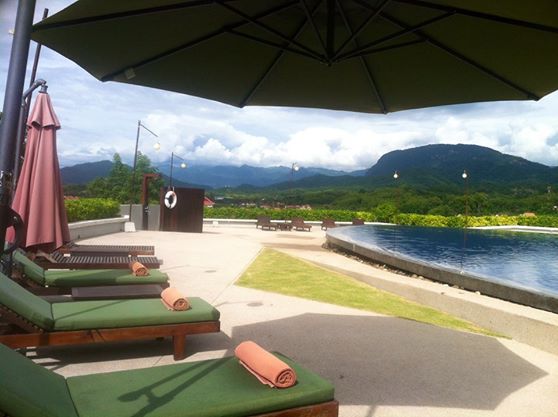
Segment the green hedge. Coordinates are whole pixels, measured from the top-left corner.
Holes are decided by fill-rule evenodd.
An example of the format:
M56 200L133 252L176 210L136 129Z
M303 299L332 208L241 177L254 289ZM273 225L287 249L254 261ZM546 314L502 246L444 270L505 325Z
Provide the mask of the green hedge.
M315 209L311 210L295 209L271 209L230 207L216 208L205 208L205 218L255 219L259 216L264 215L270 216L272 220L288 220L294 217L301 217L309 221L321 221L326 218L331 218L337 221L350 221L355 218L360 218L366 221L390 222L410 226L443 227L450 227L459 228L466 227L521 225L552 227L558 227L558 216L547 215L531 217L499 215L487 216L451 216L395 213L386 205L369 212L364 211Z
M81 199L69 200L65 200L65 206L68 219L68 222L73 222L106 218L120 217L120 205L117 200L98 198L79 198Z
M367 221L377 221L374 213L361 211L341 210L317 209L310 210L300 209L273 209L251 208L224 207L218 208L205 208L204 217L209 218L252 219L256 219L259 216L268 216L273 220L289 220L294 217L301 217L308 221L321 221L326 218L332 218L337 221L350 221L355 218L361 218Z

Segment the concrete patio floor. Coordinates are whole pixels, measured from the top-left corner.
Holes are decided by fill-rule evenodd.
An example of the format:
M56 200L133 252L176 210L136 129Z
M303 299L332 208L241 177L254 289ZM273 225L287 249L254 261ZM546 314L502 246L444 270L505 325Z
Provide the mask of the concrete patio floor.
M396 416L554 416L558 416L558 356L513 339L502 339L449 330L407 320L235 286L235 281L264 247L272 247L297 257L344 271L398 283L403 277L323 249L325 233L314 226L312 232L286 232L262 231L252 226L204 225L204 234L157 232L120 233L87 240L82 242L120 244L154 244L157 256L165 261L161 269L169 274L172 284L188 295L203 297L221 311L222 333L199 335L187 338L187 362L231 355L235 346L243 340L251 339L265 347L286 354L334 383L342 417ZM143 341L139 342L69 347L44 348L28 353L32 359L65 376L147 367L173 363L170 341ZM534 315L552 323L558 323L556 315L505 303L505 308ZM419 287L435 286L441 295L454 290L439 284L416 280ZM482 299L482 303L504 303L468 292L459 296Z

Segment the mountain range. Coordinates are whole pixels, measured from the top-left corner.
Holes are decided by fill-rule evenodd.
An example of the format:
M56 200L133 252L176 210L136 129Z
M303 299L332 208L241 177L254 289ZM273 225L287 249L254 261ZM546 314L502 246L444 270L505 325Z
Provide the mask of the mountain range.
M237 187L310 188L344 186L377 187L393 184L393 174L397 171L399 175L398 180L410 185L425 186L443 186L463 184L462 171L467 171L467 179L471 185L484 186L540 185L558 182L558 167L551 167L515 156L501 153L490 148L474 145L456 145L436 144L389 152L382 156L375 165L366 170L347 172L320 168L302 167L297 171L285 166L264 168L245 165L240 166L220 165L215 166L203 165L190 165L187 169L173 168L173 175L176 185L190 184L200 186L207 189L214 188ZM112 161L99 161L62 168L61 173L64 184L84 184L98 177L107 176L112 166ZM156 166L165 177L169 174L170 160Z

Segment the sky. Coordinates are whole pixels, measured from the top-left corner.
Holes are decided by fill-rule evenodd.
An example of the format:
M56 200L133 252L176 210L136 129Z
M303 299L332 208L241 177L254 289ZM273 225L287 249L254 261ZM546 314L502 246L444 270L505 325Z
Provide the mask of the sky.
M550 166L558 166L558 93L550 94L539 101L499 102L447 106L399 112L383 115L308 109L269 107L247 107L242 109L203 99L149 88L111 82L101 83L76 64L47 48L42 48L37 77L47 80L52 102L62 127L58 132L58 153L61 166L110 159L118 152L124 161L130 163L133 157L138 119L160 138L153 137L147 130L141 129L139 150L156 163L168 160L172 152L192 163L261 166L290 166L294 162L303 167L318 167L350 171L372 167L383 154L390 151L437 143L482 145ZM0 93L3 101L12 39L10 31L15 25L17 0L0 0ZM35 22L41 19L44 9L48 7L50 16L70 4L71 0L37 0ZM28 66L27 88L36 44L32 41ZM162 148L157 152L153 146L159 140Z

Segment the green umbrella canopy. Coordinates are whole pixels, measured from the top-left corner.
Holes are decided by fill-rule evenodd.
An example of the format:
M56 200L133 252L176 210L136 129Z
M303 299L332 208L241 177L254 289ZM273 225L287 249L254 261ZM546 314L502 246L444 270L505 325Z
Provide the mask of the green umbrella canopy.
M34 26L32 38L71 59L100 80L124 82L194 95L237 106L256 105L307 107L378 113L441 105L482 101L538 99L558 88L558 2L553 0L322 0L81 0Z

